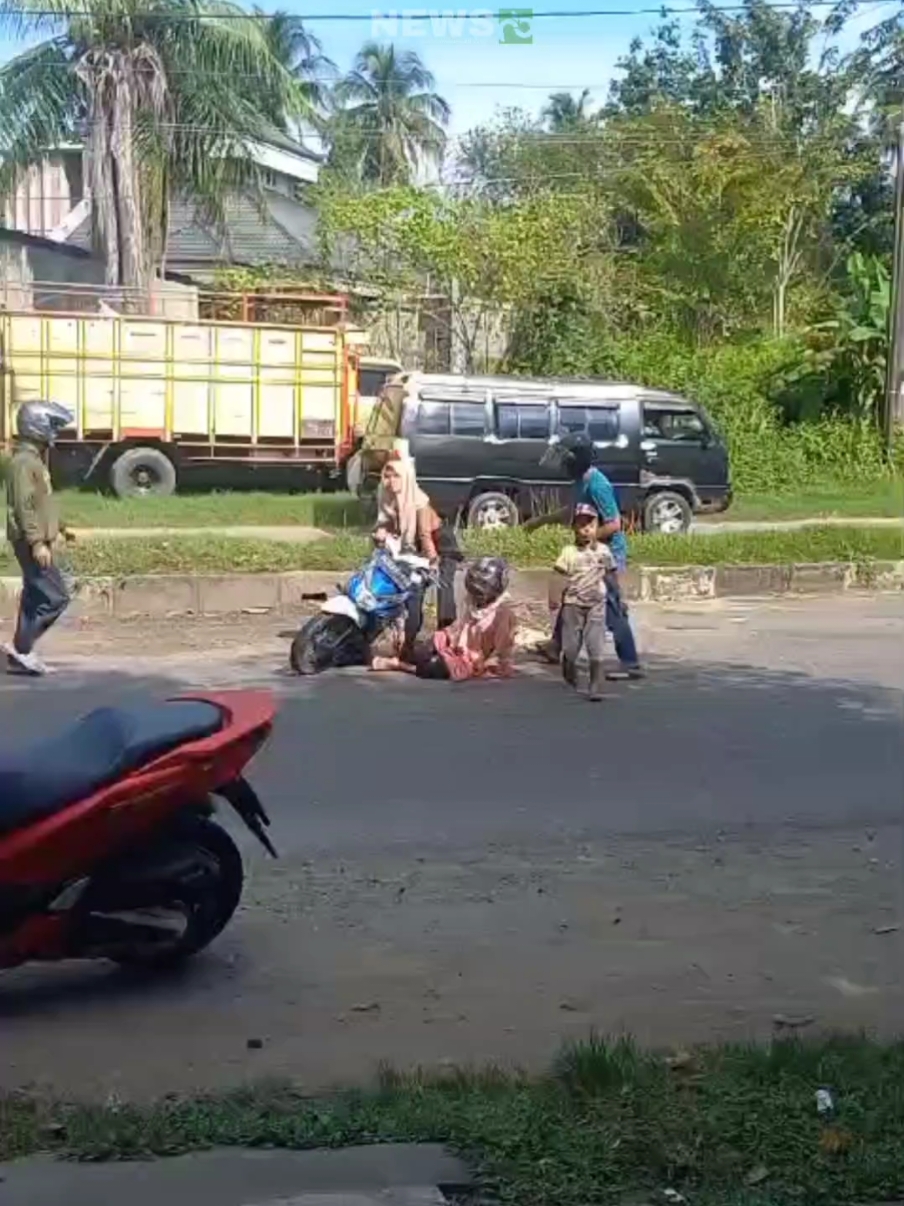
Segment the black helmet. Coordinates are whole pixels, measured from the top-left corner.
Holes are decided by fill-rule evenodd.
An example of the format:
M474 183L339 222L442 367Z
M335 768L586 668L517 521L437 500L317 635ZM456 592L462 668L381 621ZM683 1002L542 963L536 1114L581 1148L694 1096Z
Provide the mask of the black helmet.
M562 437L558 444L558 448L567 472L576 480L580 479L593 465L595 458L595 450L593 442L587 434L580 433L570 433Z
M465 577L465 589L470 599L480 608L485 607L496 601L508 588L509 574L507 562L502 557L484 556L469 564Z
M34 401L24 403L18 408L16 421L18 436L23 439L49 446L55 442L59 432L73 421L74 415L69 409L55 402L49 401Z

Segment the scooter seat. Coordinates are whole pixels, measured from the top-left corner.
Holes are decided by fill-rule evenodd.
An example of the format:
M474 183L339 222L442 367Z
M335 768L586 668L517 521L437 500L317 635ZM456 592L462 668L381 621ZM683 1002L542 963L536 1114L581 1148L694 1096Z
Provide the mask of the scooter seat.
M46 818L181 745L212 735L222 727L223 717L219 707L202 701L180 700L120 708L100 707L57 734L14 751L0 753L0 836Z

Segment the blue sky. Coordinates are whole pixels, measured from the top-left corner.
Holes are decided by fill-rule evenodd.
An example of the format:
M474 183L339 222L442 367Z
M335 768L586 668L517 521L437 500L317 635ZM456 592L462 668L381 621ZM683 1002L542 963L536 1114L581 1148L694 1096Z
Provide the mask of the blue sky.
M536 19L532 25L532 45L500 45L499 23L494 20L489 36L474 36L465 21L461 37L435 35L428 18L405 28L401 13L426 12L431 0L395 0L395 12L400 15L397 37L391 39L377 32L380 40L417 51L437 78L439 92L453 105L452 135L459 135L492 115L497 107L520 106L537 110L549 91L590 87L596 100L603 100L616 59L626 51L633 35L645 33L657 19L652 14L606 18ZM293 0L257 0L261 7L282 8L301 14L330 12L360 14L361 21L310 21L310 27L323 42L325 51L341 70L347 70L359 46L371 36L373 13L390 14L392 0L308 0L307 4ZM599 0L533 0L537 11L560 7L575 11L607 6ZM480 0L472 5L448 0L432 0L432 13L478 13ZM0 62L24 47L0 38ZM650 8L650 0L619 0L618 8Z
M537 112L551 91L590 89L595 103L604 100L617 59L625 53L633 37L646 34L657 22L654 0L569 0L533 0L536 11L561 8L579 12L608 7L635 10L632 16L537 18L531 24L532 44L501 44L499 21L484 22L485 33L479 37L470 19L464 20L458 37L437 29L437 13L480 13L480 8L435 0L432 10L415 7L432 0L395 0L395 10L390 7L392 0L333 0L333 6L322 0L257 1L264 8L283 7L298 14L333 12L361 15L359 21L313 20L308 24L322 40L326 54L345 71L361 44L372 36L375 11L385 18L393 11L400 17L394 38L379 27L374 31L380 41L393 41L402 49L415 49L436 77L438 89L453 108L451 132L453 138L491 117L499 107L519 106ZM845 42L852 43L860 32L892 13L901 0L866 2L851 23ZM0 62L21 48L0 39ZM682 19L692 24L692 15Z

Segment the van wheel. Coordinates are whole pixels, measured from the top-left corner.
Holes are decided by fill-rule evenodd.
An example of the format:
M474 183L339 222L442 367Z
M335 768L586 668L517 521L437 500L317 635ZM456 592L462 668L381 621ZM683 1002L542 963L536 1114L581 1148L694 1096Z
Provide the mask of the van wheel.
M114 493L121 498L150 495L167 496L175 492L177 481L176 469L171 459L160 449L152 447L135 447L127 450L115 460L109 471L109 482Z
M503 492L486 492L475 497L469 505L467 516L467 525L472 528L487 529L498 529L518 526L520 519L518 508L514 500Z
M688 532L692 519L692 509L686 498L675 491L660 491L651 495L646 499L643 510L643 531L667 534L677 534Z

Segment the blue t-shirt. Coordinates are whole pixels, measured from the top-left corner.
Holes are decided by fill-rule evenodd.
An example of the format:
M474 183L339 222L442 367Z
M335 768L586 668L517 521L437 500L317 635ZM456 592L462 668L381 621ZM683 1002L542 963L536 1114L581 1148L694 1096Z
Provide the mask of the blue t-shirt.
M621 517L615 491L610 481L598 468L591 468L580 481L575 483L574 504L590 504L595 508L602 522L609 523ZM609 538L608 543L618 570L626 569L628 548L624 532L619 530Z

